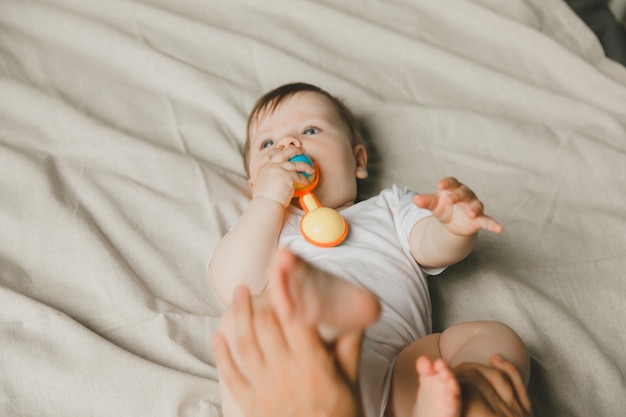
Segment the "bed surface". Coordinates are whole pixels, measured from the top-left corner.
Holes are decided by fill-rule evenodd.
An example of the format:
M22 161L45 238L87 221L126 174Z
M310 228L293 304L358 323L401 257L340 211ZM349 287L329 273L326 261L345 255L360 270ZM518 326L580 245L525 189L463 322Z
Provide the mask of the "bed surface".
M439 178L452 175L470 185L506 230L501 236L481 234L475 253L430 282L436 330L460 321L497 318L513 327L527 343L533 359L530 391L537 416L624 416L626 398L626 68L606 58L596 37L564 3L556 0L344 1L166 1L0 0L0 416L220 416L218 382L209 342L223 308L210 288L205 268L212 250L246 205L249 189L241 161L246 115L259 95L283 83L300 80L316 84L344 98L360 120L370 148L370 179L363 187L366 196L397 182L420 192L431 192Z

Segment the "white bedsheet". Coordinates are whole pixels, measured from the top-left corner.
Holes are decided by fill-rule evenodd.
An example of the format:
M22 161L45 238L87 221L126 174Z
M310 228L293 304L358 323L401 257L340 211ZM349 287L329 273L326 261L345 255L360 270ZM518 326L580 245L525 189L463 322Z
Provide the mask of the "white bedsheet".
M474 319L499 319L513 327L528 344L533 360L530 392L538 416L623 416L626 408L626 69L606 59L594 36L561 0L545 0L257 1L0 0L0 416L219 416L218 381L209 342L223 307L211 291L205 271L207 260L221 235L230 228L247 202L247 182L241 161L246 116L257 96L282 83L306 80L345 98L362 123L370 146L373 179L364 184L367 195L397 181L421 192L433 191L437 179L452 174L471 186L507 230L502 236L482 235L474 255L431 281L436 327Z

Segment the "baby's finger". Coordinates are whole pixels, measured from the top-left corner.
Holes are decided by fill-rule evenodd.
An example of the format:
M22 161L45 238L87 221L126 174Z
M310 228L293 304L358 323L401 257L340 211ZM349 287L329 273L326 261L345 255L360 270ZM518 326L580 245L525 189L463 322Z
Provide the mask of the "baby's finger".
M482 229L498 234L502 233L504 229L502 225L494 219L486 215L482 215L476 219L478 226Z
M448 195L447 200L450 204L454 204L460 202L470 202L476 200L476 196L471 189L461 184L460 186L450 190Z
M293 172L292 175L292 181L294 185L298 185L304 187L308 186L311 182L311 179L298 172Z
M285 148L276 147L277 153L272 157L272 162L281 162L288 161L289 159L298 155L304 154L304 148L300 147L293 146L289 146Z
M479 200L472 200L469 204L466 212L467 216L471 219L475 219L479 217L483 214L484 207L483 203Z
M460 187L462 185L461 184L456 178L452 177L449 177L439 180L437 186L439 190L447 190Z
M294 162L286 161L281 164L281 167L286 170L291 171L300 172L304 172L310 175L315 174L315 168L307 163L305 162Z
M265 161L270 162L282 162L283 158L281 155L282 155L283 151L282 149L277 147L273 147L265 152L263 158Z
M437 207L439 200L439 196L436 194L416 194L413 198L414 204L419 207L425 209L432 211Z

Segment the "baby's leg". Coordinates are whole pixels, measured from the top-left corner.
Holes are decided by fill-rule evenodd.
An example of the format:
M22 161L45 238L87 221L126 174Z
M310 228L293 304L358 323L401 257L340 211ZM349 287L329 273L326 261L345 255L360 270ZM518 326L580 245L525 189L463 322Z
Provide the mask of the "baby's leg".
M441 359L441 354L439 348L440 333L426 335L414 342L402 350L396 359L393 369L392 378L391 389L385 415L387 417L408 417L412 415L412 411L416 404L416 393L419 393L420 382L418 373L416 373L416 361L421 357L429 358L432 360Z
M389 416L398 417L409 417L415 404L415 392L419 393L420 381L414 370L414 365L420 356L426 356L433 359L442 358L451 369L466 362L490 365L489 359L492 355L497 354L514 364L520 372L525 383L528 382L530 371L530 361L528 353L524 344L516 333L506 325L493 321L463 323L452 326L439 334L432 334L421 338L405 348L399 355L394 365L390 401L387 408Z
M295 315L308 323L316 324L326 331L325 339L333 339L343 331L365 328L377 319L380 311L380 306L376 297L368 291L355 286L339 278L318 269L286 250L279 250L269 272L269 288L259 296L253 297L253 313L265 309L281 309ZM236 325L231 305L222 315L219 331L225 336L235 361L237 361ZM243 417L243 413L224 384L220 384L220 390L223 416L228 417Z
M525 345L518 335L509 327L501 322L493 321L478 321L454 325L444 331L441 335L439 343L442 358L453 368L462 363L477 363L489 366L491 356L496 354L515 365L519 371L525 384L529 382L530 372L530 358Z

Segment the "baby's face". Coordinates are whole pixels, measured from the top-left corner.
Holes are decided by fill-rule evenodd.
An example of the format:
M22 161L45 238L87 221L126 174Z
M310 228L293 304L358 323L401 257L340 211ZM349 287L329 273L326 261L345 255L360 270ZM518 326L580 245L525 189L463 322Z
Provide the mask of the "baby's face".
M282 102L272 113L266 114L262 113L257 122L251 125L250 134L250 154L249 164L250 180L253 185L259 169L265 161L264 154L273 149L283 149L293 146L300 147L319 165L320 178L314 193L322 205L339 209L352 204L356 197L356 178L364 178L368 175L365 168L366 158L365 149L362 145L352 146L349 129L338 114L332 102L322 95L312 92L300 92Z

